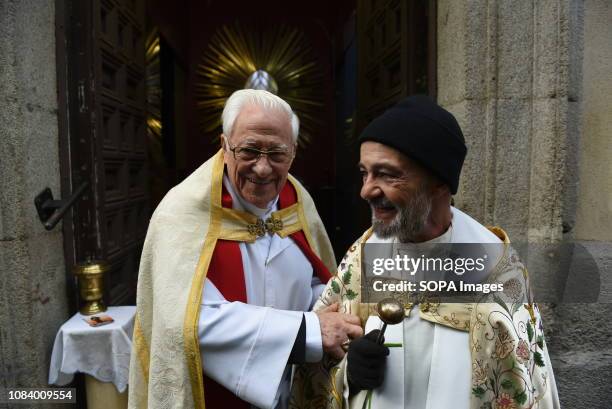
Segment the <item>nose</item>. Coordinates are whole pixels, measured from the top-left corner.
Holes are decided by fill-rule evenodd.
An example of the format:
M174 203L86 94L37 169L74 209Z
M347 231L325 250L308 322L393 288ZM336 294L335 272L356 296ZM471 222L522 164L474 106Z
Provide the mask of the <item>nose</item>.
M363 180L363 184L360 193L361 198L367 201L374 199L382 195L382 191L375 181L372 177L368 175Z
M264 179L270 175L273 171L273 169L269 162L267 155L261 155L253 165L252 170L258 177Z

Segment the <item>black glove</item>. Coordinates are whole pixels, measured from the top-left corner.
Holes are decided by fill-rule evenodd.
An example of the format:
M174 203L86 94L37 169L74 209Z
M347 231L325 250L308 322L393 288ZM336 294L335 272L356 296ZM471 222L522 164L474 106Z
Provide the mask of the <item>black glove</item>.
M389 350L386 346L375 343L380 331L375 329L364 336L350 342L347 354L347 374L349 383L350 393L352 395L364 389L373 389L378 387L383 383L386 358L389 354Z

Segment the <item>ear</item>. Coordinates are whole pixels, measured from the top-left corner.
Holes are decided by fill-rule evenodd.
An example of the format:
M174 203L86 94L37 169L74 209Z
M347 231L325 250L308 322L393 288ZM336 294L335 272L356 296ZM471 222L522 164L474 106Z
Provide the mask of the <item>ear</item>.
M228 138L223 133L221 134L220 135L220 142L221 148L223 151L223 159L225 164L227 165L230 160L231 150L230 152Z
M444 182L437 178L436 177L433 181L432 186L432 192L434 197L439 197L443 196L448 195L449 197L453 195L450 194L450 187Z
M297 154L298 147L298 143L296 143L298 142L294 143L293 148L293 156L291 157L295 158Z

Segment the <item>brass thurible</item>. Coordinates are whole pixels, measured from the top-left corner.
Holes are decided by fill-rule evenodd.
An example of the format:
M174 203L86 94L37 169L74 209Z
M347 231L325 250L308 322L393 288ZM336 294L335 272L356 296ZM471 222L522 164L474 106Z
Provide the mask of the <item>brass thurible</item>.
M377 310L379 317L383 323L383 325L377 337L376 343L382 344L384 335L387 325L393 325L398 324L403 321L405 314L405 306L399 301L392 298L387 298L380 301L377 305Z
M78 277L78 284L81 301L83 303L79 310L82 315L91 315L103 312L107 310L103 300L104 288L104 275L109 269L106 263L99 261L90 261L77 265L73 267L73 273Z

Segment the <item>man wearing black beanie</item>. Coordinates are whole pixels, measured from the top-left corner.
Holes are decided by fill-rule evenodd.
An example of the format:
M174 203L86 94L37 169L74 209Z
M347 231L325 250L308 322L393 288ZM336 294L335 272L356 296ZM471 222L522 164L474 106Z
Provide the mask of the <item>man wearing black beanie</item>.
M461 129L453 116L426 96L413 96L402 101L371 122L364 130L359 139L361 146L361 157L359 168L363 178L361 197L371 205L374 232L383 239L399 235L400 242L424 242L440 236L449 230L452 217L450 203L451 195L457 192L462 165L467 151Z
M526 270L510 246L506 233L499 227L487 228L451 205L451 199L458 189L461 170L467 151L462 131L453 115L425 96L413 96L399 102L369 124L360 135L360 170L362 177L361 197L369 203L372 211L372 225L349 250L314 309L340 302L343 311L358 315L365 324L365 336L347 342L348 353L344 360L332 366L324 362L315 368L298 368L292 390L292 408L355 408L372 407L388 409L421 408L441 409L494 408L559 408L557 390L543 334L540 315L529 294ZM477 303L430 302L417 297L406 305L404 322L386 327L383 346L377 342L381 321L369 305L368 284L362 285L361 277L373 277L362 244L389 243L391 248L401 243L434 245L474 243L487 250L491 267L478 280L500 282L519 296L511 307L482 299ZM470 279L469 275L452 270L455 279ZM428 271L419 271L427 279ZM408 295L396 293L402 300Z

